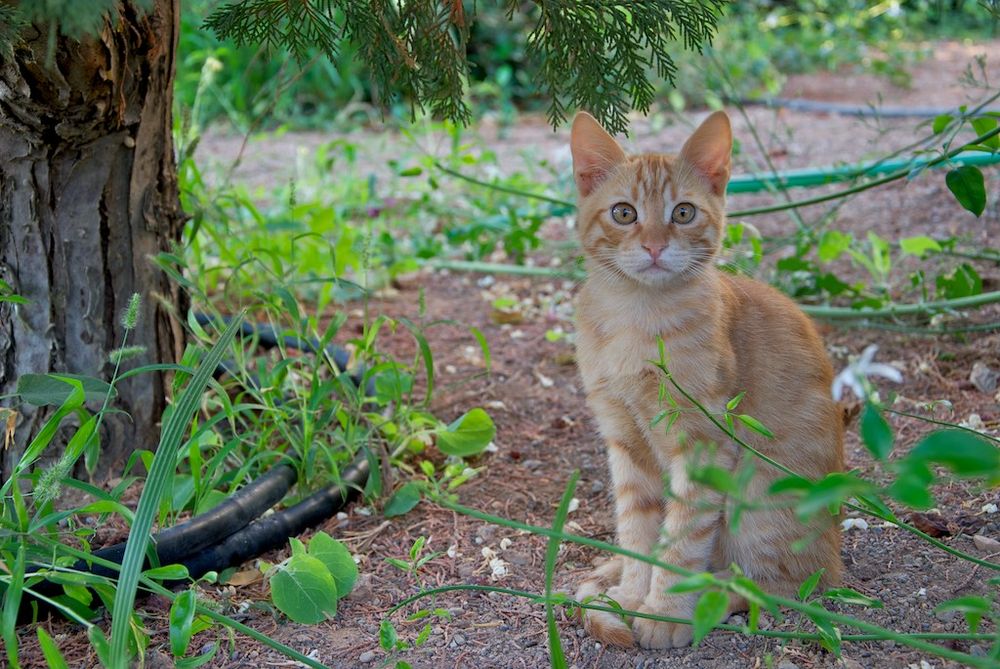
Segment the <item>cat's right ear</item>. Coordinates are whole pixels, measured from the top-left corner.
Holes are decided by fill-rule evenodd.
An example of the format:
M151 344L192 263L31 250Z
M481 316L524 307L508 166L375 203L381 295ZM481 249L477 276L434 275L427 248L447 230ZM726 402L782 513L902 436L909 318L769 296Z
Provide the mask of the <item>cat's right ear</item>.
M572 126L571 135L571 149L573 160L574 177L581 197L586 197L598 187L616 166L626 159L626 155L616 141L600 124L595 118L586 112L577 112Z

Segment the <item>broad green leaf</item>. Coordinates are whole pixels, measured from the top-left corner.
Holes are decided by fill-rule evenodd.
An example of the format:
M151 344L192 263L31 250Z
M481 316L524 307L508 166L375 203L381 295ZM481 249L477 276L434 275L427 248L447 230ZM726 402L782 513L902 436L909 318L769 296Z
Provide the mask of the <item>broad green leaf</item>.
M446 429L437 433L437 446L443 453L460 457L468 457L477 455L483 451L495 437L495 426L489 415L482 408L474 408L449 425Z
M713 574L706 572L702 572L694 574L683 579L666 590L667 593L674 594L686 593L700 591L719 584L718 580Z
M49 669L68 669L68 665L55 642L42 626L36 627L40 647Z
M824 509L834 513L845 500L858 494L868 493L873 488L871 484L850 473L837 472L829 474L809 487L804 497L796 507L796 512L801 520L805 520Z
M25 374L18 378L16 393L26 402L36 406L58 406L63 404L74 390L71 380L81 383L86 401L95 401L102 400L110 393L113 399L117 394L108 383L92 377L70 374Z
M171 651L175 658L183 657L187 650L194 631L193 625L196 608L196 592L192 589L188 589L180 594L172 603L169 614L169 635Z
M721 492L736 494L740 492L740 486L730 470L717 465L709 464L690 471L689 476L692 482L700 484Z
M350 593L358 576L358 568L350 552L344 544L334 539L324 532L318 532L309 542L308 551L309 555L318 559L326 566L333 578L336 586L337 597L342 598Z
M397 369L393 368L382 372L377 375L374 382L376 394L376 398L381 405L402 400L412 392L414 379L412 375Z
M836 230L828 230L821 238L818 247L817 254L820 260L825 263L831 262L837 259L841 254L849 249L852 240L852 236Z
M809 576L800 586L798 593L799 599L804 601L807 600L814 591L823 575L825 572L825 568L821 568Z
M735 593L741 596L750 603L754 603L760 606L766 606L776 617L779 611L777 605L770 601L767 595L756 582L745 576L738 576L731 581L730 585L730 589Z
M935 613L950 611L958 611L963 613L969 626L970 633L976 633L983 617L989 613L990 607L990 603L986 598L975 596L964 596L944 602L935 608Z
M985 181L982 173L976 166L966 165L949 171L946 177L946 184L957 200L963 207L978 217L982 214L985 208L986 200Z
M870 403L866 402L861 421L861 436L865 445L875 458L884 462L893 448L893 434L890 426L879 410Z
M387 517L393 517L403 515L415 507L421 501L421 488L419 484L415 482L409 482L404 485L395 492L389 500L382 513Z
M397 633L390 620L387 618L382 620L379 630L379 642L382 649L388 652L395 650L398 639Z
M982 279L973 266L967 263L962 263L949 274L938 275L935 280L935 284L939 297L946 299L953 299L977 295L982 293Z
M971 124L978 137L986 134L993 130L997 127L997 119L989 116L984 116L970 120ZM995 135L981 143L991 149L995 150L1000 149L1000 136Z
M314 624L333 617L337 610L337 592L335 582L330 572L322 561L309 555L298 555L293 557L270 578L271 597L274 605L296 623Z
M908 457L895 465L897 477L888 490L889 495L894 499L909 507L916 509L926 509L934 506L934 499L930 491L930 486L933 480L933 476L924 462Z
M953 119L952 115L946 114L935 116L932 127L933 134L938 134L947 128Z
M882 608L883 605L881 601L866 596L850 588L835 588L827 590L823 594L824 598L850 605L858 605L870 608Z
M693 644L698 645L703 638L718 624L722 621L728 611L729 597L725 592L715 591L709 591L702 594L695 607L692 620L693 628Z
M929 251L941 251L941 246L938 242L931 238L926 236L913 236L900 239L899 242L900 248L903 253L923 258Z
M991 481L1000 480L1000 449L986 440L967 431L956 429L946 429L933 432L924 438L910 453L908 457L916 461L923 461L945 466L959 477L984 477Z

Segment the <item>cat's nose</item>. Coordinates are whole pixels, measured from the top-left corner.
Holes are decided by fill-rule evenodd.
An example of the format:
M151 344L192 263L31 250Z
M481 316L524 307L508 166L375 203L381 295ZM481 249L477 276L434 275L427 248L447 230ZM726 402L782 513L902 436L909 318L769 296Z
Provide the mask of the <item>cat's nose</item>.
M666 247L666 244L642 244L642 248L644 248L649 254L651 258L654 262L658 259L661 254Z

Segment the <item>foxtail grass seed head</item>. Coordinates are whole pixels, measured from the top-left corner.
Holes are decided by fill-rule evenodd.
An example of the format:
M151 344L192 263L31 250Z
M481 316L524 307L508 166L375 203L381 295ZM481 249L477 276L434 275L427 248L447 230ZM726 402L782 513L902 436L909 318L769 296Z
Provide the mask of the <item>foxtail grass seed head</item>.
M35 489L36 505L40 507L51 501L55 500L61 493L62 481L69 473L73 464L73 460L67 452L52 466L42 471Z
M110 352L108 357L111 363L117 365L124 361L138 357L145 353L147 349L145 346L137 345L132 346L127 346L116 349Z
M135 328L138 320L139 310L141 303L141 295L137 292L132 294L128 306L125 311L122 318L122 325L127 330L131 330Z

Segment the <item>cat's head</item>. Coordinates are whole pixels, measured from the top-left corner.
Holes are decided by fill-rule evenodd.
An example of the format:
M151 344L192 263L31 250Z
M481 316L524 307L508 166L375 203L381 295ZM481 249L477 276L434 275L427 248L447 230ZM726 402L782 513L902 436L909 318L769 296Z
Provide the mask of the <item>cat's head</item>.
M610 134L589 114L582 112L575 117L571 135L574 175L579 192L578 227L582 245L594 268L620 278L652 286L660 286L697 277L711 263L720 246L724 227L725 191L729 179L732 135L729 119L723 111L711 114L687 141L678 155L648 154L628 156Z

